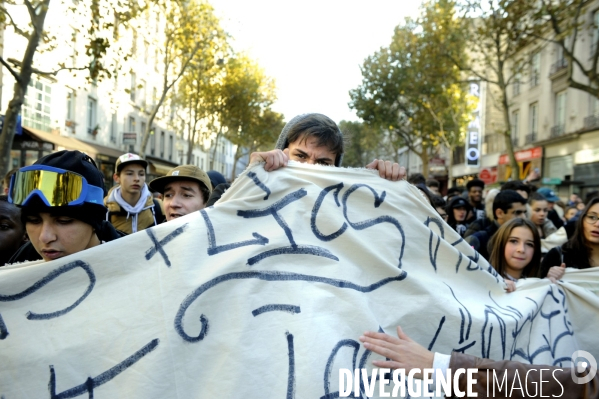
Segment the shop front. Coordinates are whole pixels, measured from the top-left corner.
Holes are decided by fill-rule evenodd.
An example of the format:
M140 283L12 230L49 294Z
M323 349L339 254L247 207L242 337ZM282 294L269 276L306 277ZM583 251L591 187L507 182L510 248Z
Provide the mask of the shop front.
M123 154L123 151L93 143L85 142L72 137L63 136L46 132L23 125L23 137L29 137L33 140L39 142L43 148L34 154L35 151L24 154L20 153L21 159L19 162L19 167L25 166L31 164L41 157L54 151L67 150L77 150L85 153L90 156L94 160L104 176L104 182L107 189L113 186L113 180L114 166L118 157ZM12 163L15 164L14 157ZM13 151L15 147L13 144ZM49 149L51 145L53 148Z
M55 145L51 142L41 140L24 129L22 134L14 136L13 144L11 149L10 162L10 169L31 165L40 158L53 152L55 147Z
M543 171L542 159L543 155L543 147L535 147L529 149L518 151L514 153L518 166L518 179L523 180L528 176L531 171L537 169L538 172L542 177ZM512 175L512 168L510 165L509 156L506 154L502 154L499 159L497 170L497 180L501 183L510 180Z
M149 167L148 168L146 181L148 182L158 177L164 176L172 169L180 165L176 164L178 163L169 162L162 159L150 156L145 157L149 163Z

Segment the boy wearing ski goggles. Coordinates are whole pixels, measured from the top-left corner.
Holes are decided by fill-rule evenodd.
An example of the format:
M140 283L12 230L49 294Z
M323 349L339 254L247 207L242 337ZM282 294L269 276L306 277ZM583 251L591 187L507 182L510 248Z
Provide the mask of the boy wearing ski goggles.
M30 241L21 247L9 262L24 261L42 259L46 261L54 260L99 245L104 241L108 241L122 236L104 220L107 209L102 204L104 191L103 176L89 156L78 151L61 151L41 158L34 165L22 168L12 178L9 193L9 201L20 207Z

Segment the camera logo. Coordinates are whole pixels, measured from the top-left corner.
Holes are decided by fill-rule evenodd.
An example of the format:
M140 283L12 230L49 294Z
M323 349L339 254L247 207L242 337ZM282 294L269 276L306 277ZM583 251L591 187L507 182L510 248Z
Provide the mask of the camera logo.
M579 350L572 353L572 360L575 366L571 368L571 376L573 381L577 384L585 384L591 381L595 376L597 372L597 362L593 355L585 351ZM587 369L589 370L588 374L583 377L578 377L575 373L581 374Z

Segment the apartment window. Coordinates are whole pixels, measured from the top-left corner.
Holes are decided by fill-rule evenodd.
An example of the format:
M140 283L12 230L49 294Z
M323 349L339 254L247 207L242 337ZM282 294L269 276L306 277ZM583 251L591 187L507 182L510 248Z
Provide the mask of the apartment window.
M538 124L538 103L534 103L529 106L529 133L527 134L525 142L528 144L532 143L537 140Z
M591 44L590 55L591 59L594 55L597 49L597 44L599 41L599 10L594 12L593 17L593 35Z
M589 96L590 100L590 104L589 115L597 117L599 117L599 98L591 95Z
M137 101L136 100L136 93L137 89L136 82L136 76L134 72L131 72L130 75L130 100L133 102Z
M118 40L119 36L119 32L120 22L118 14L115 10L114 13L114 19L113 34L113 38L115 41Z
M161 131L160 144L160 158L164 158L165 139L165 132L163 131Z
M22 107L22 112L23 124L34 128L48 132L52 131L50 114L51 100L51 86L46 82L32 77L30 80Z
M141 80L140 82L140 86L139 91L140 89L139 98L142 108L146 106L146 82L145 80Z
M521 80L521 76L519 73L514 77L513 86L513 96L516 96L520 94L520 86Z
M117 118L116 114L112 114L111 116L110 131L110 141L114 143L116 143L117 139Z
M97 122L97 100L91 97L88 97L87 104L87 130L88 134L97 134L97 128L96 130Z
M173 157L173 152L174 148L173 141L173 135L170 135L169 138L169 161L171 161Z
M540 82L540 75L541 59L541 55L540 51L533 54L531 60L531 87L533 87L537 86Z
M77 53L77 30L75 29L74 28L71 34L71 40L72 50L70 58L71 58L71 67L75 68L76 67Z
M149 43L146 41L144 41L144 62L147 66L148 63L149 53Z
M160 25L160 13L158 12L156 13L155 28L155 33L159 33Z
M159 67L160 55L159 50L156 46L155 53L154 68L157 73L159 71Z
M519 141L519 111L514 111L512 114L511 129L511 133L512 143L516 146L518 145Z
M152 108L154 108L157 103L157 90L155 86L152 90Z
M130 116L129 119L129 127L128 131L131 133L135 133L137 132L136 127L136 120L134 117Z
M150 133L151 137L150 138L150 151L151 155L154 155L155 153L156 141L155 127L153 127Z
M563 91L556 94L555 109L555 125L563 127L565 126L566 116L566 107L567 91Z
M137 32L135 29L132 29L132 39L131 52L134 57L137 55L137 43L138 39Z
M204 169L204 158L201 158L200 161L200 165L199 165L202 170Z
M75 92L72 90L68 90L67 93L67 109L66 120L69 121L74 121L75 119L75 102L76 104Z

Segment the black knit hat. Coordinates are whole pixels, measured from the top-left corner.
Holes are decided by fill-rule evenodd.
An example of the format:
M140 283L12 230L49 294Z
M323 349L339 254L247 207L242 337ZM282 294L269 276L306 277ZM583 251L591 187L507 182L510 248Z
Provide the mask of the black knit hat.
M104 177L91 157L79 151L70 151L65 150L53 153L52 153L37 160L33 165L45 165L74 172L81 175L86 179L88 184L102 188L105 193L104 182Z
M465 207L468 211L472 208L470 204L467 200L460 196L457 196L452 198L448 204L446 209L449 211L449 210L461 207Z
M34 165L44 165L70 171L79 174L85 178L88 184L101 188L105 195L104 179L102 174L97 167L94 161L87 155L78 151L68 151L64 150L50 154L41 158L34 163ZM101 223L106 217L107 209L101 204L84 203L80 205L71 206L51 207L46 206L40 199L34 199L29 203L22 207L22 216L34 213L45 212L63 215L75 218L91 225L97 230L100 228Z

